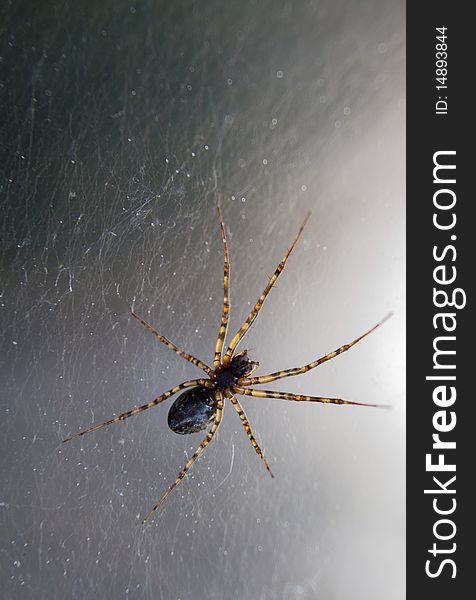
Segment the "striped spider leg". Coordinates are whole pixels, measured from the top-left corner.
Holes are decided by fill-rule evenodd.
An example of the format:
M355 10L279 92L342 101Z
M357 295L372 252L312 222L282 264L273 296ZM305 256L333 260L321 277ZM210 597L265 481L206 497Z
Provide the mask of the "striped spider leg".
M152 401L143 405L129 410L117 416L98 424L94 425L87 429L74 434L64 439L63 443L67 442L77 437L79 437L110 425L124 420L130 417L141 413L148 409L153 407L164 401L184 388L201 386L206 387L212 387L210 380L200 379L196 379L181 383L160 395Z
M222 350L225 338L228 323L230 306L229 299L229 275L230 269L225 231L220 208L218 206L218 214L219 218L221 235L223 243L224 263L224 274L223 278L224 298L222 314L220 327L215 349L214 362L214 369L216 370L220 368L222 364Z
M240 395L246 395L261 398L274 398L295 401L302 401L315 402L327 404L338 404L355 405L359 406L388 408L388 405L369 404L345 400L338 398L321 397L295 394L291 393L268 390L259 390L246 387L241 387L237 385L232 388L233 392Z
M189 354L181 350L171 342L165 337L159 333L154 329L146 322L132 311L131 312L132 316L137 320L149 331L159 339L160 341L177 354L186 360L190 362L204 371L210 376L213 372L213 369L212 369L200 360Z
M221 390L217 389L214 391L215 399L215 415L212 426L205 437L185 465L171 486L166 491L145 517L141 523L145 523L148 519L162 504L174 489L176 487L181 483L187 472L201 453L212 440L221 422L222 418L224 404Z
M251 326L256 318L265 300L279 276L283 270L286 262L300 237L305 226L310 216L310 212L308 212L302 224L291 245L269 281L265 289L256 303L246 320L233 337L229 345L223 358L223 364L227 366L230 362L236 348L239 343Z
M231 402L238 414L242 423L244 429L248 436L251 443L257 454L264 464L271 477L274 478L274 475L261 449L255 439L245 413L238 400L230 390L226 390L225 395Z
M388 313L383 319L370 329L349 343L342 346L335 350L312 362L301 367L278 371L270 374L246 379L247 378L240 379L237 383L241 386L248 386L267 383L280 379L305 373L323 363L328 361L345 352L351 348L382 325L384 323L392 316L392 313Z

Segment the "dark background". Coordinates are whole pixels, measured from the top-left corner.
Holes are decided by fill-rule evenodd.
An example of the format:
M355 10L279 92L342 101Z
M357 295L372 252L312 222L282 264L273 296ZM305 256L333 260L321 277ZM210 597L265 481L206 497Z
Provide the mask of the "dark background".
M408 356L407 383L409 407L417 400L417 410L407 415L407 573L408 587L414 598L430 597L435 600L464 596L472 584L474 576L474 538L476 533L473 496L474 482L474 358L471 349L475 332L474 311L474 224L473 213L474 145L471 133L471 111L468 104L468 64L467 43L472 25L458 4L450 4L437 0L429 11L422 5L408 4L408 28L407 93L409 100L407 118L407 186L408 190L407 239L408 272L407 276L408 319L407 338ZM457 324L451 346L456 352L447 363L457 365L454 371L457 399L453 408L456 414L456 427L446 435L456 442L456 449L446 453L445 460L456 465L456 480L452 489L456 489L456 511L447 518L454 520L457 532L451 540L437 540L433 527L445 515L438 515L432 506L436 495L422 493L437 488L432 476L447 482L446 473L426 472L425 456L433 452L434 416L438 409L432 399L433 390L439 383L435 381L425 381L425 376L438 373L433 367L434 341L442 332L434 327L433 316L441 310L433 305L433 288L439 288L434 279L434 270L437 264L433 256L433 247L443 248L451 241L450 235L455 235L457 280L450 287L464 289L467 299L467 306L460 310L445 308L454 311ZM452 232L439 230L433 225L433 194L446 186L433 183L433 153L440 151L456 150L454 158L456 184L448 186L456 193L457 201L454 211L458 219ZM436 73L437 29L445 26L448 66L445 92L436 90ZM444 559L453 559L456 565L456 577L452 578L453 570L450 564L444 564L439 577L429 578L425 571L426 562L430 559L430 572L436 573ZM435 115L435 104L440 94L448 98L448 115ZM439 524L436 529L438 535L448 535L450 525ZM443 509L443 496L439 496L437 507ZM433 557L434 543L440 553Z
M1 203L0 375L2 476L0 566L4 598L320 599L401 599L404 594L404 464L403 357L404 309L404 11L402 1L314 2L11 2L3 4L0 17ZM210 362L220 317L222 286L222 252L216 213L220 201L227 226L231 256L232 330L239 326L282 256L307 209L314 212L300 242L244 345L262 365L261 373L301 365L358 336L392 309L395 317L355 349L303 377L276 382L275 389L393 405L392 411L244 399L243 404L277 478L270 480L229 405L217 438L150 524L141 527L140 519L161 495L202 437L175 435L166 428L167 404L63 446L60 441L72 432L151 399L177 383L201 373L162 346L128 315L130 306L180 346Z

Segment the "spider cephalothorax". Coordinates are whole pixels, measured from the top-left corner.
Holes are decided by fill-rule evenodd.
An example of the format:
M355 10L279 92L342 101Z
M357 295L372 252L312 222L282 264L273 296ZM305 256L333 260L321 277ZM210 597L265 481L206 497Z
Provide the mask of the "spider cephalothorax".
M286 262L303 230L309 216L307 215L292 243L246 320L231 340L225 352L223 350L229 314L229 260L224 225L218 208L223 245L224 263L224 301L220 327L215 349L213 368L191 355L181 350L134 313L131 314L163 343L176 353L204 371L208 377L186 381L165 392L147 404L131 409L119 415L73 435L63 441L68 441L73 438L134 416L160 403L184 389L190 388L179 396L171 406L168 416L168 425L175 432L181 434L195 433L210 426L209 431L172 484L161 497L145 518L144 522L161 505L171 492L183 479L195 460L212 439L221 422L225 398L229 400L237 412L253 447L272 477L273 476L268 463L253 435L247 418L236 396L243 395L261 398L278 398L287 400L367 406L378 406L333 398L303 395L267 390L255 389L251 386L265 383L291 376L302 374L333 358L346 351L382 324L389 315L374 327L351 342L303 366L256 377L248 377L258 368L259 362L250 360L245 350L235 354L236 348L257 317L263 303L284 267Z
M234 356L228 364L220 366L215 372L214 379L216 387L220 389L225 389L233 386L239 384L239 380L249 375L259 367L259 362L250 360L247 354L247 350L245 350Z

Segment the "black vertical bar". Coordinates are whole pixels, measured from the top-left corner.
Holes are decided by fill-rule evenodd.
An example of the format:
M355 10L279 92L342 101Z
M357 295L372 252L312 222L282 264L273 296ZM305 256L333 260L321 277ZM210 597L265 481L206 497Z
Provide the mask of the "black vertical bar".
M474 75L472 45L474 26L462 3L437 0L430 3L408 2L407 8L407 353L407 597L434 600L465 597L474 594L473 575L475 498L471 490L476 479L475 459L476 423L474 416L475 395L470 383L470 366L475 352L469 345L475 332L472 315L476 252L473 242L476 232L473 216L476 196L469 184L476 165L476 151L470 147L474 133L472 94ZM457 390L455 403L444 407L435 403L433 393L439 385L449 394L451 385ZM455 337L436 341L437 348L456 350L456 354L441 355L438 364L455 365L455 369L434 367L435 339L440 336ZM462 307L435 306L434 290L443 290ZM425 465L428 453L434 465L442 453L445 464L456 465L456 471L433 471ZM457 167L453 170L440 168L434 183L434 152L451 152L456 154L442 154L435 160ZM456 449L434 449L434 433L440 440L456 442ZM446 53L446 74L437 71L436 60L444 60L443 48ZM439 209L435 204L435 192L437 205L457 199L452 209ZM436 427L450 427L456 417L456 426L443 434ZM434 224L434 217L439 226L448 226L456 219L455 226L444 230ZM438 294L435 301L444 305L444 294ZM457 377L437 381L426 377ZM435 507L441 511L455 510L445 515L436 513ZM455 276L453 283L440 283ZM450 314L446 318L434 316L442 313ZM445 82L437 81L438 76L447 78ZM436 30L445 27L444 34ZM437 90L436 85L448 87ZM436 38L444 35L444 42Z

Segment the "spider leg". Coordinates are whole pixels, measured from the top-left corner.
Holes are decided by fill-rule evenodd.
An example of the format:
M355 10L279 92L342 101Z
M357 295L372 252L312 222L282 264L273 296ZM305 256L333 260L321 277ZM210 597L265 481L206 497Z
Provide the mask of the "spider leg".
M309 218L310 214L308 212L299 230L292 243L281 262L279 264L260 297L246 320L232 339L223 358L223 361L226 366L230 361L234 350L256 318L260 310L263 303L284 267L287 260L299 238Z
M388 405L382 405L362 403L335 398L321 397L294 394L285 392L280 392L268 390L258 390L246 387L233 386L232 391L237 394L245 395L262 398L274 398L295 401L303 401L334 404L342 404L372 407L388 408Z
M243 426L249 438L251 443L257 454L263 462L271 477L274 478L272 471L261 449L255 439L245 413L238 400L231 392L227 391L225 394L227 398L229 398L240 418Z
M201 453L210 442L219 426L222 419L223 407L223 397L221 391L215 390L216 410L215 419L209 431L204 439L187 462L172 485L165 492L145 517L141 523L145 523L147 520L161 505L175 488L179 485L194 462Z
M191 363L205 371L208 375L212 374L213 370L204 363L198 359L191 355L181 350L171 342L165 337L160 334L141 318L132 311L131 312L133 317L139 321L146 329L152 333L163 343L177 354Z
M67 442L76 437L82 436L86 434L120 421L122 421L130 417L138 414L162 402L182 389L188 387L201 386L208 387L211 385L209 380L201 379L197 379L184 382L167 391L152 401L139 407L136 407L108 420L93 426L83 431L74 434L62 441Z
M229 301L229 262L227 245L224 225L221 214L220 208L218 206L218 214L220 223L222 242L223 240L224 264L224 274L223 278L224 296L223 308L220 327L215 349L214 362L214 368L216 369L220 367L221 363L221 354L225 338L229 315L229 310L230 306Z
M305 373L321 364L334 358L344 352L348 350L379 327L392 316L391 312L382 319L382 320L369 330L351 342L342 346L334 351L300 368L294 368L282 371L275 372L271 374L246 379L244 378L238 381L240 386L246 386L266 383L283 378L297 375Z

